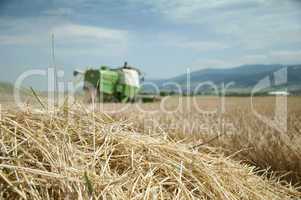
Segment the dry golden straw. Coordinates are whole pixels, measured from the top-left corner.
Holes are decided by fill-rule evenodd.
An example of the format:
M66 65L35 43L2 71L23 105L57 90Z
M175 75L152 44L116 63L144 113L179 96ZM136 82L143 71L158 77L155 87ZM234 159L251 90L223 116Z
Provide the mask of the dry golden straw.
M290 199L300 197L301 193L289 185L282 185L264 175L259 175L254 172L255 168L241 163L219 153L214 148L203 145L196 149L191 144L173 141L159 134L148 135L140 133L126 120L99 112L95 113L87 112L83 109L69 109L65 108L56 114L50 113L34 113L30 110L20 113L9 111L2 114L0 140L0 199L222 199L248 199L253 200Z

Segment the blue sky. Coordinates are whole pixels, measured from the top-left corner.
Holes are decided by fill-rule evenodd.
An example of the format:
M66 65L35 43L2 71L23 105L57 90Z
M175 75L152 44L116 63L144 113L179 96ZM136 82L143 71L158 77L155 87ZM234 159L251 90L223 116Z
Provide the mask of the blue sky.
M245 64L260 63L269 64L273 63L290 64L301 63L301 1L297 0L192 0L154 0L150 1L142 0L71 0L44 0L0 0L0 80L13 82L21 73L29 69L46 69L50 64L50 34L55 33L56 64L65 71L66 77L70 78L74 68L97 67L103 64L115 66L121 65L126 59L130 64L138 67L150 78L161 78L172 77L185 72L187 67L193 70L208 68L223 68Z

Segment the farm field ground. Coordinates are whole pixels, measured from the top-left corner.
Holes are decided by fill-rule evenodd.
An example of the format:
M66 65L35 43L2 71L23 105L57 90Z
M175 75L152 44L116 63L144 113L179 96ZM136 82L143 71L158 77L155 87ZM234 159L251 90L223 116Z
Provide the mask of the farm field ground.
M299 199L301 195L301 97L279 97L253 97L253 107L250 97L227 97L223 98L209 96L189 97L169 97L160 102L144 104L112 104L112 103L89 105L77 101L68 106L62 106L54 112L45 112L35 98L26 98L24 111L19 111L8 96L2 96L1 104L0 163L0 199L99 199Z

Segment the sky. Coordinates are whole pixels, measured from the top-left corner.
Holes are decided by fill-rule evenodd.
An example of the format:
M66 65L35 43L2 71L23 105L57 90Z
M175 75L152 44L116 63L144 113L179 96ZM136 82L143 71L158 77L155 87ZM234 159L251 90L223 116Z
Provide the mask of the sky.
M66 79L71 79L73 70L91 67L97 68L102 65L119 66L125 61L143 71L148 78L166 78L185 73L188 67L191 71L207 68L224 68L256 63L265 64L301 64L301 0L153 0L149 1L143 0L45 0L0 0L0 81L8 81L13 82L25 71L35 69L45 69L51 65L51 34L54 34L55 48L55 63L60 69L64 70Z

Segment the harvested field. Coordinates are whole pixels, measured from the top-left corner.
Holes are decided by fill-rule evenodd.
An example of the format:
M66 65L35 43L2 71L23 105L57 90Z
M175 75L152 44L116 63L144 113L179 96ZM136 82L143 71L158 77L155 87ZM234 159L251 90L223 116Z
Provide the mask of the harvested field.
M288 133L275 135L276 131L259 122L251 113L247 98L228 98L226 102L227 111L221 117L228 122L236 122L234 128L220 132L220 114L202 114L182 104L179 110L173 113L160 111L155 114L147 111L161 110L159 104L144 104L139 108L135 105L128 105L126 109L117 113L109 113L108 110L120 110L123 104L114 104L96 105L96 112L91 112L91 108L77 104L70 107L62 107L56 114L29 108L23 112L18 112L6 107L1 116L0 153L0 199L189 199L298 199L301 195L298 185L300 178L300 124L301 108L298 103L298 98L289 98ZM219 100L215 97L198 98L200 105L209 110L218 107ZM273 100L269 98L257 98L261 112L270 115ZM183 129L184 125L190 127L194 124L210 125L209 129ZM177 106L175 97L167 105L171 110ZM295 185L288 184L290 179Z

